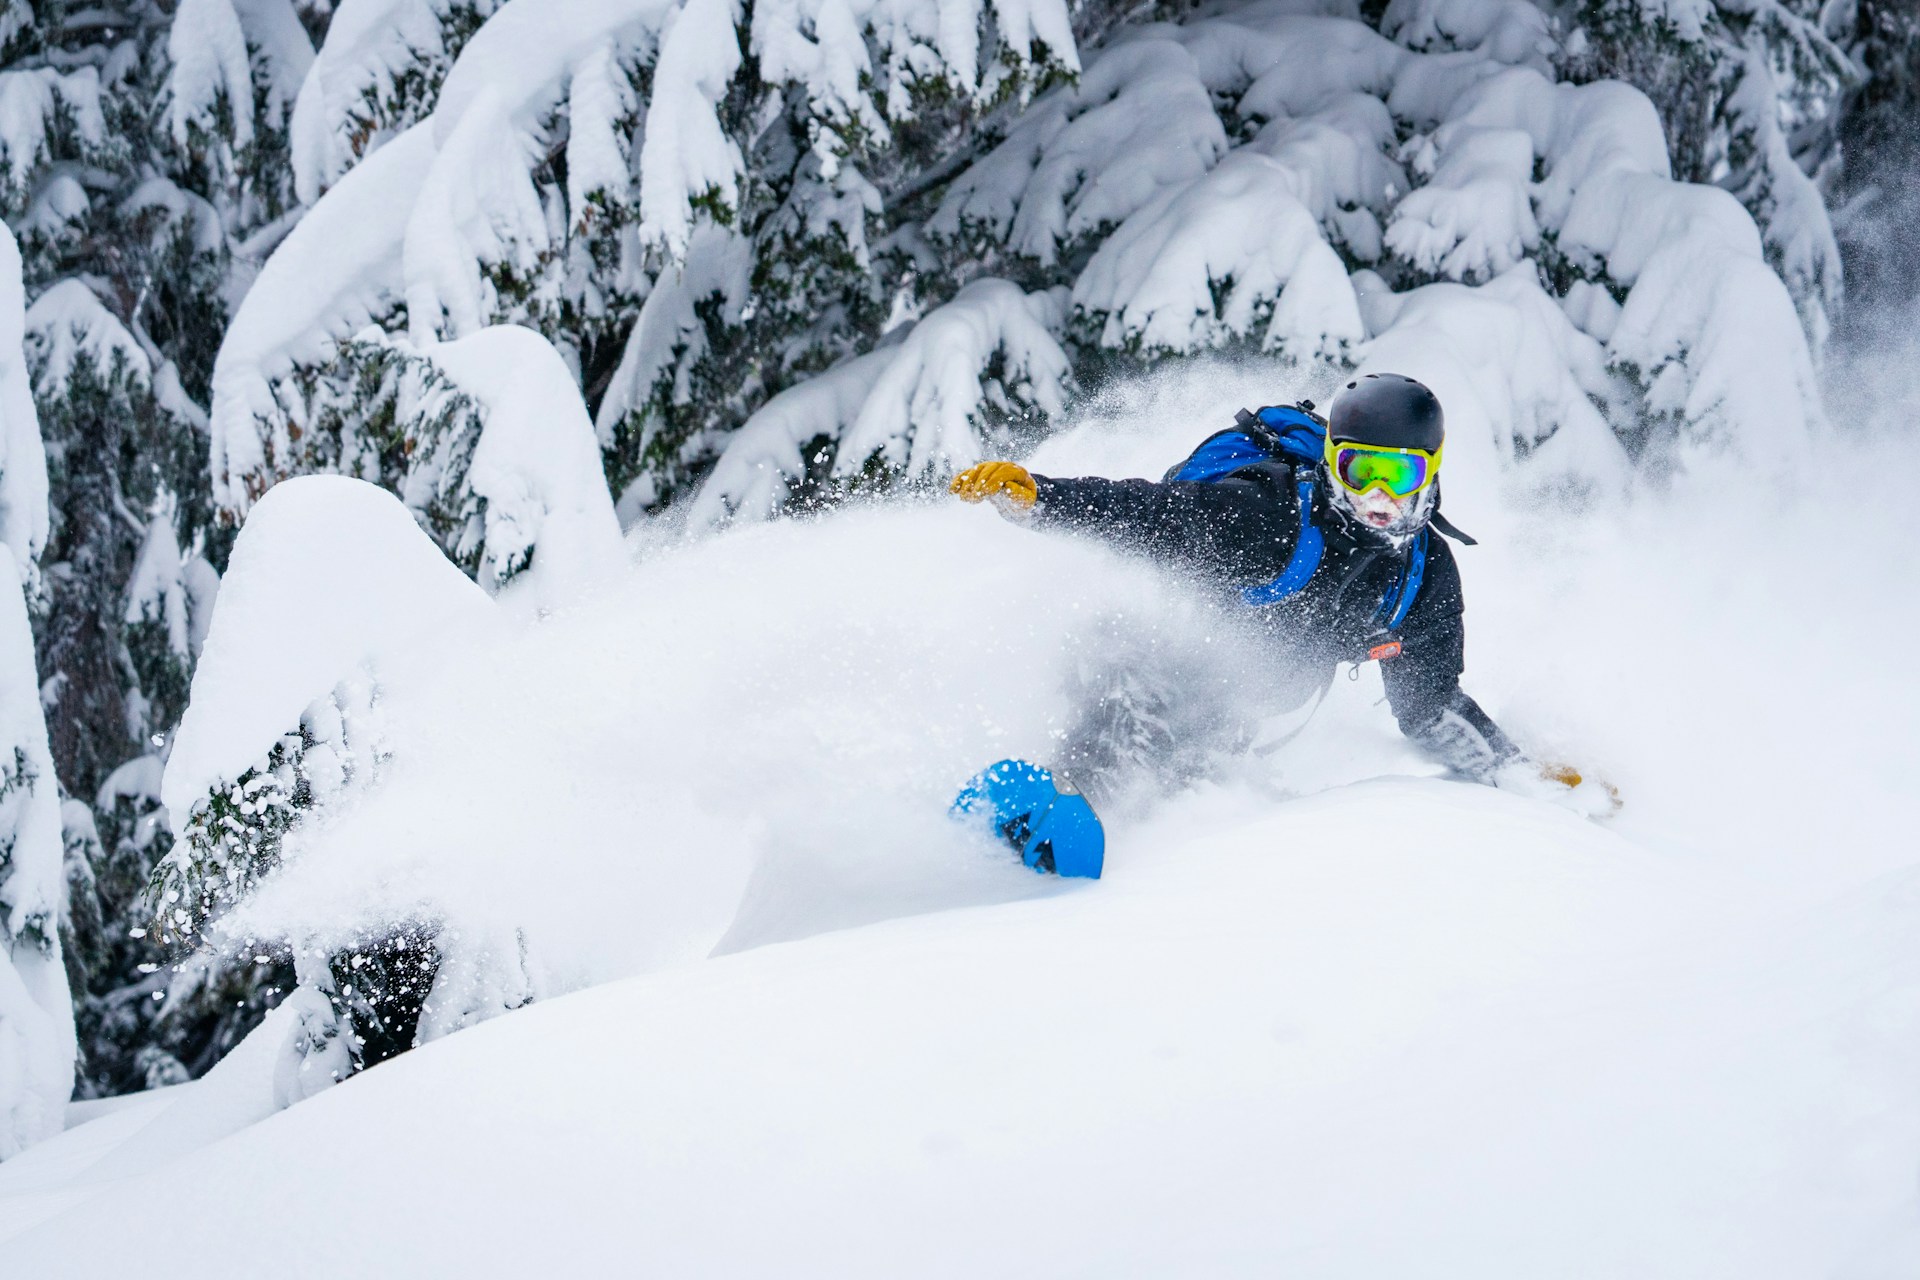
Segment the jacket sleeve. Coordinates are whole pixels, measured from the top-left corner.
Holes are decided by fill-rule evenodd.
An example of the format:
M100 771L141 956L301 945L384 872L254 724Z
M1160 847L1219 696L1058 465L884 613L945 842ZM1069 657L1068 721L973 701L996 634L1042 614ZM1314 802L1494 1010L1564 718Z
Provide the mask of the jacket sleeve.
M1389 703L1404 734L1451 769L1475 780L1489 781L1499 768L1522 757L1522 752L1458 684L1464 668L1464 607L1460 576L1450 548L1439 535L1431 535L1425 581L1401 632L1402 653L1381 665Z
M1091 533L1126 545L1161 560L1199 568L1232 582L1267 577L1290 555L1298 534L1298 504L1285 489L1292 471L1276 465L1251 468L1249 474L1209 483L1036 476L1036 519L1042 526Z

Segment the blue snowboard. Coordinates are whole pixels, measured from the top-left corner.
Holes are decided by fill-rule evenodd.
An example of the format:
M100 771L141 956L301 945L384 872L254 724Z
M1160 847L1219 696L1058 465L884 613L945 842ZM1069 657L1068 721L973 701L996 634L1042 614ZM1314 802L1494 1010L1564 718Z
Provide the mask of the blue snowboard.
M1024 761L1009 759L991 765L964 785L950 811L956 818L981 823L1021 854L1023 862L1039 872L1098 879L1104 862L1104 833L1100 821L1083 796L1058 784L1050 769Z

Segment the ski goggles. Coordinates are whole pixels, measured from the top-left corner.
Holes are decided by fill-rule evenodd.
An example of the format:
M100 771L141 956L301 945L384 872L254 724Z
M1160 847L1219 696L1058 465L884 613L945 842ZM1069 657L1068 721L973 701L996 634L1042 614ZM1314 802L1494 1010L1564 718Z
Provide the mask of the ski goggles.
M1381 487L1393 498L1406 498L1422 490L1437 478L1441 451L1390 448L1329 440L1326 452L1328 469L1344 488L1357 495Z

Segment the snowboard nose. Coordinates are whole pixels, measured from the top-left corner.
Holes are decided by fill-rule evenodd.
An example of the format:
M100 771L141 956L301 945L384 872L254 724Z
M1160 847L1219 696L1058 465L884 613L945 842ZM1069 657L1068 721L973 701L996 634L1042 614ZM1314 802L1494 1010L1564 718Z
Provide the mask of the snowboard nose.
M1019 854L1025 864L1042 872L1084 878L1098 878L1104 866L1104 831L1089 802L1069 788L1063 791L1050 770L1031 762L1008 758L991 765L966 783L949 811L956 818L978 822Z

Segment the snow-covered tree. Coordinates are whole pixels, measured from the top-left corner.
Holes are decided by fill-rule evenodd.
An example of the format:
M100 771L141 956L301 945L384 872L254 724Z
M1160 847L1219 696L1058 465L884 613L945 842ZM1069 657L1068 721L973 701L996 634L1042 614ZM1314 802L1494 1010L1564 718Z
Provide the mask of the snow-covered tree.
M1528 6L1455 6L1478 25L1420 4L1388 5L1382 24L1398 43L1352 20L1256 2L1157 27L1125 28L1085 54L1080 78L1004 115L997 145L955 173L912 235L930 281L989 271L1059 294L1052 330L1064 375L1212 349L1259 350L1287 362L1390 367L1389 352L1461 348L1468 333L1548 338L1503 352L1526 420L1489 423L1494 449L1589 484L1621 481L1626 453L1665 462L1736 440L1736 424L1769 423L1777 433L1743 442L1755 454L1797 459L1820 414L1806 341L1750 216L1719 187L1674 181L1659 117L1646 96L1616 81L1558 82L1549 23ZM916 449L927 414L897 413L884 433L864 389L903 359L885 346L772 399L731 438L693 514L705 520L770 509L827 471L850 480L881 458L899 458L907 475L935 474L976 457L982 441L949 431L945 450ZM991 396L978 391L956 412L978 435L992 430ZM983 280L902 333L904 350ZM986 354L940 338L927 344L958 365ZM1395 329L1419 323L1438 344L1402 342ZM1436 386L1459 379L1433 368Z
M319 59L396 106L376 121L320 87L308 188L326 192L271 262L222 349L213 405L216 501L236 516L277 478L312 471L384 476L334 439L387 378L402 325L415 349L507 319L546 332L573 367L594 414L624 518L660 509L712 472L701 515L765 509L949 468L1057 413L1071 390L1122 364L1228 346L1253 346L1293 359L1352 362L1370 337L1346 273L1365 266L1398 289L1438 279L1481 284L1527 258L1607 352L1616 429L1629 444L1711 436L1732 372L1700 367L1711 343L1699 306L1633 307L1615 335L1629 293L1660 294L1683 243L1707 253L1717 285L1689 297L1738 295L1774 315L1768 284L1741 264L1773 262L1818 340L1840 279L1818 193L1798 222L1782 210L1814 189L1742 156L1785 146L1781 132L1727 124L1735 88L1799 103L1810 119L1848 74L1817 27L1779 6L1726 18L1710 8L1661 47L1683 60L1696 36L1747 60L1715 82L1712 172L1764 219L1760 255L1730 211L1675 181L1656 112L1617 83L1579 84L1643 48L1648 14L1628 2L1590 5L1574 39L1536 6L1394 0L1370 29L1346 4L1251 3L1166 26L1125 27L1083 52L1059 10L980 7L963 23L837 6L584 6L565 23L522 0L491 14L409 7L425 35L397 58L337 22ZM1800 423L1817 416L1804 343L1782 339L1766 383Z
M133 1060L150 1038L149 976L162 954L135 936L137 888L166 839L152 792L123 784L157 771L185 697L197 616L204 618L226 538L210 521L205 414L212 363L232 303L296 214L286 138L292 102L313 56L309 29L324 26L325 5L299 13L284 0L195 0L166 8L132 0L85 6L52 0L11 6L0 54L0 212L19 232L28 291L27 356L48 452L52 521L34 596L34 623L56 775L65 792L94 808L89 816L68 805L68 847L106 860L73 881L95 897L73 907L73 922L100 921L91 945L72 949L87 994L80 998L85 1088L113 1090L143 1079Z
M204 1007L208 991L230 992L256 954L280 961L248 975L253 1018L225 1017L216 1029L219 1038L236 1043L268 1003L260 988L293 983L285 945L264 950L256 940L210 939L207 927L278 866L285 835L299 817L372 782L387 756L377 703L383 677L380 656L395 639L435 622L456 625L486 599L424 538L400 503L369 485L328 477L283 487L258 506L239 538L194 681L194 694L161 781L161 798L172 821L174 841L155 867L146 892L155 927L172 946L194 948L166 988L166 1003L187 1011ZM303 984L326 995L326 965L298 964Z
M479 11L406 6L407 18L434 32L396 57L366 41L342 9L315 67L340 67L341 84L365 84L360 100L400 103L370 126L346 97L315 86L299 109L304 184L328 189L267 268L271 276L309 280L324 257L330 285L239 316L220 359L214 407L216 497L236 516L274 479L316 468L287 443L308 433L314 402L348 399L372 348L348 343L370 320L421 345L508 321L543 331L565 354L596 413L611 481L639 508L663 503L711 464L720 438L770 395L879 337L895 300L869 237L891 188L916 188L926 165L965 143L962 121L1078 69L1069 19L1060 3L887 7L828 4L739 6L730 1L569 5L562 13L524 0L502 7L462 41L454 38Z
M73 1087L75 1037L72 1004L62 950L62 923L67 911L65 851L60 800L41 705L27 605L34 560L47 536L47 472L22 352L24 305L20 257L11 232L0 224L0 1161L61 1130L65 1106Z
M1847 33L1836 28L1840 6L1780 0L1582 0L1563 63L1576 78L1617 77L1639 86L1653 99L1667 127L1676 176L1688 181L1717 183L1734 193L1759 224L1769 260L1791 289L1817 356L1842 300L1842 269L1825 195L1839 163L1841 107L1858 76L1843 47Z

